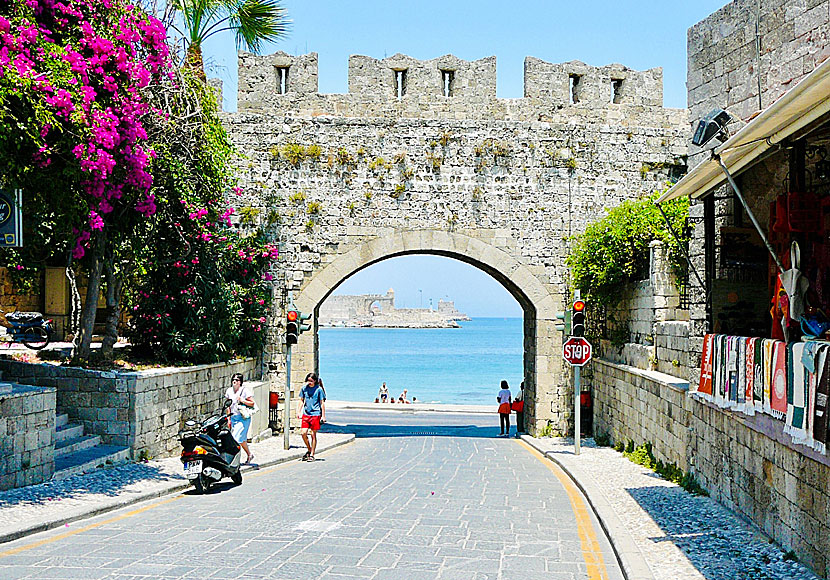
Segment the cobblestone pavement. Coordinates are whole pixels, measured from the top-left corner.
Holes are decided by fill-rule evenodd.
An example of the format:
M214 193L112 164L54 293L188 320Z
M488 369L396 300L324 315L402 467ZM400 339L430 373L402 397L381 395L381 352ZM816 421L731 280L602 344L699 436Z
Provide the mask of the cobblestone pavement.
M242 487L222 486L207 496L180 494L78 523L77 530L61 528L5 544L0 551L0 578L79 578L123 580L142 578L282 578L465 579L551 578L557 580L589 579L589 570L605 572L591 578L622 579L609 544L587 510L576 516L568 490L552 472L551 462L533 455L520 441L495 438L494 417L454 422L445 415L433 422L421 417L402 427L386 416L381 427L365 429L355 443L322 455L313 463L292 462L246 475ZM586 548L595 533L596 551ZM329 414L330 422L338 422L335 412Z
M56 481L0 492L0 542L7 541L35 532L65 525L81 518L111 510L143 500L153 498L186 488L189 484L182 474L182 466L179 458L173 457L141 463L133 463L107 468L98 469L90 473ZM299 436L292 436L291 449L285 451L283 438L272 438L251 445L251 449L255 455L255 465L243 467L243 473L264 466L300 457L305 449ZM327 449L352 440L353 436L346 434L321 434L320 449Z
M792 579L817 580L817 576L797 562L784 559L785 553L768 539L760 530L710 498L691 495L678 486L663 479L650 470L633 463L611 448L597 448L590 439L583 442L582 452L578 457L573 454L572 442L561 439L536 439L532 443L577 477L592 503L603 505L605 510L611 510L611 518L605 522L618 549L621 543L617 540L628 535L634 546L630 558L642 558L656 580L787 580Z

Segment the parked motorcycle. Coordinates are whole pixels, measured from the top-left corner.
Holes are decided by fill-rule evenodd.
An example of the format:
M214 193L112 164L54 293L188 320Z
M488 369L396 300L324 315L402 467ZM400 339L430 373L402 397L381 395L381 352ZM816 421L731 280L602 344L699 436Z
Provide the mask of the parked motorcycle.
M184 429L179 432L179 438L183 447L181 459L186 477L193 482L198 494L206 493L212 485L224 477L230 477L234 484L238 485L242 483L241 462L241 448L232 436L230 426L230 418L226 413L231 401L226 401L222 410L217 414L209 417L200 423L192 419L185 421Z
M52 326L52 320L45 320L40 312L21 312L18 311L9 313L3 312L5 318L12 327L6 329L6 334L11 337L11 341L21 343L27 347L36 350L42 349L48 345L51 339L53 331Z

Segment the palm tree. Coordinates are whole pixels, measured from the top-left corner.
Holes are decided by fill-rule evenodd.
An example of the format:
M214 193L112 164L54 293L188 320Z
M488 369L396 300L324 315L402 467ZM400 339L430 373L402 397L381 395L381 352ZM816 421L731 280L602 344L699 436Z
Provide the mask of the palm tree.
M212 35L229 30L234 31L237 48L249 50L257 54L264 43L278 40L286 35L290 22L286 17L285 9L280 5L280 0L173 0L174 9L182 16L182 31L173 26L182 36L187 44L185 66L192 69L201 79L205 78L202 50L202 43Z

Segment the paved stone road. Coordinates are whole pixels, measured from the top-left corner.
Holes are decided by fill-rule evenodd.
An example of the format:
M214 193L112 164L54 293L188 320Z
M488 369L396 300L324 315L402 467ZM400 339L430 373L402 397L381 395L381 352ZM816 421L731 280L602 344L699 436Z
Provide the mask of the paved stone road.
M360 427L356 443L320 456L316 463L290 463L248 475L241 487L219 486L218 492L205 496L182 494L80 523L6 544L0 551L0 578L78 578L122 580L144 578L276 578L471 579L547 578L565 580L593 577L621 579L614 557L593 516L583 510L577 519L568 494L547 463L534 456L519 441L495 438L494 418L398 416L375 419L376 425ZM352 424L366 421L334 412L328 415L332 423ZM395 437L409 432L421 435Z

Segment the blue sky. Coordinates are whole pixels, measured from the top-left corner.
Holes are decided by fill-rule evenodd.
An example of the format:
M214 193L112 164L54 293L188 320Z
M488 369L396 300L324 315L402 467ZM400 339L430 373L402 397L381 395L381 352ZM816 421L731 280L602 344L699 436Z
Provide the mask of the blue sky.
M514 3L495 2L488 0L443 2L424 0L417 2L306 0L282 0L293 24L289 37L264 49L265 54L280 50L294 54L319 53L319 90L323 93L347 93L347 64L350 53L382 58L399 52L424 60L450 53L469 61L495 54L498 64L498 96L510 99L523 96L523 61L526 55L552 62L580 60L596 67L616 62L637 70L659 67L664 68L664 104L668 107L686 107L686 30L727 3L723 0L698 0L687 2L615 0L587 0L572 2L534 0ZM459 309L475 316L521 316L520 307L500 285L481 272L461 262L430 256L414 256L384 261L353 276L337 289L337 293L383 293L390 287L395 287L398 305L415 306L429 297L454 299ZM225 109L236 110L236 52L231 35L213 37L203 48L211 76L217 76L225 82Z

